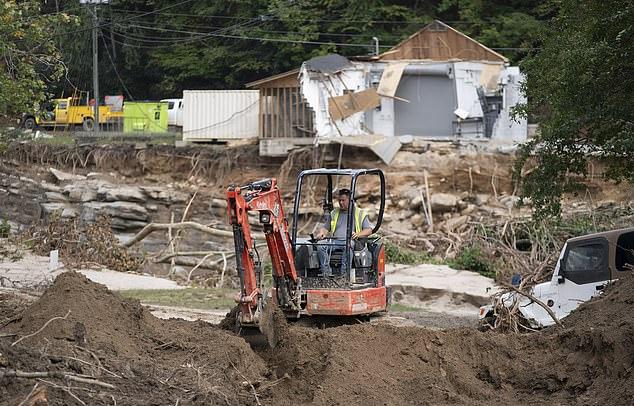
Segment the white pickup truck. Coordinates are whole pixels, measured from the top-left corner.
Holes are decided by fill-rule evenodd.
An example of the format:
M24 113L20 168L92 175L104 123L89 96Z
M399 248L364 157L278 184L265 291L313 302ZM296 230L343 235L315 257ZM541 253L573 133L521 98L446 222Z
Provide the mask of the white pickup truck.
M581 236L569 239L563 247L556 266L550 281L539 284L532 288L531 294L551 309L558 319L566 317L582 303L601 293L608 283L619 278L624 274L634 272L634 227ZM544 308L530 299L513 291L502 295L502 303L509 308L519 301L518 309L532 328L543 328L556 323ZM479 316L482 325L493 325L496 316L493 305L480 307Z

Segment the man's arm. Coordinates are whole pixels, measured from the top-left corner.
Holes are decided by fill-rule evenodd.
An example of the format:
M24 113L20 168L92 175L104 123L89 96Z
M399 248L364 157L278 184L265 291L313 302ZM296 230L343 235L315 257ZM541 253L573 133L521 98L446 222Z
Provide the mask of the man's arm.
M322 226L321 226L315 235L314 234L315 239L320 240L324 239L328 234L329 232L327 229Z
M330 215L325 215L322 222L318 230L314 235L315 239L320 240L325 239L329 232L328 226L329 227L331 222L331 218Z
M367 215L365 215L363 219L361 227L362 229L359 233L353 232L351 236L352 239L356 239L363 238L370 236L372 233L373 227L369 220Z

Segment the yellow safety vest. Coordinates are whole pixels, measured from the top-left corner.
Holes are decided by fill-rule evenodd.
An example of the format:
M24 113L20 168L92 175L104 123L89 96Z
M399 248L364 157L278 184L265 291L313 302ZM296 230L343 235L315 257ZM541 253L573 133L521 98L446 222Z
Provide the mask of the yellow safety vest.
M365 211L361 209L355 208L354 212L355 216L355 232L358 233L362 230L362 221L366 215ZM334 235L335 230L340 212L340 208L335 208L331 213L331 219L330 232Z

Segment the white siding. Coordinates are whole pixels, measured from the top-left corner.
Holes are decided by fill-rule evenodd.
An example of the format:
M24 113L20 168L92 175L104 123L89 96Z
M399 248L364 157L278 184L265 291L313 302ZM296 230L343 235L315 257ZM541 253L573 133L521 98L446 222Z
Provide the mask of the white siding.
M231 139L254 138L258 136L259 90L184 90L183 95L183 141L208 141L214 139Z

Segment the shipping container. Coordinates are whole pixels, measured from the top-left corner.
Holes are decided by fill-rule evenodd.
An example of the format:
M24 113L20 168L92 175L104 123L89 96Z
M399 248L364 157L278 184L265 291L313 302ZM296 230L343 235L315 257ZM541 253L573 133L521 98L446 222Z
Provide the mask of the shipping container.
M183 141L196 142L219 140L253 138L258 137L259 90L184 90L183 95Z
M124 133L162 133L167 132L168 126L168 102L125 102L124 107Z

